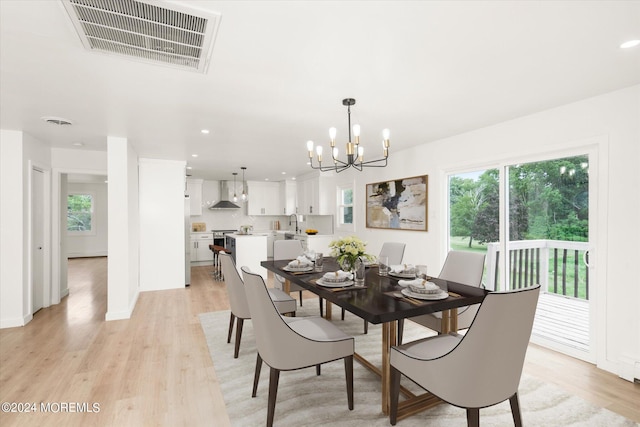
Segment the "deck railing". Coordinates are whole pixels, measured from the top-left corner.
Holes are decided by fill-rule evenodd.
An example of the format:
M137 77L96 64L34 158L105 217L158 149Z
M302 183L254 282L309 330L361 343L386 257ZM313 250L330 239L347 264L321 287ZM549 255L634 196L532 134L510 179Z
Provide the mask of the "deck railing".
M584 242L546 240L526 240L509 242L509 289L516 289L530 286L539 283L543 292L552 293L582 299L589 300L588 254L589 244ZM487 248L487 265L485 281L486 288L496 289L496 285L499 281L499 243L488 243Z

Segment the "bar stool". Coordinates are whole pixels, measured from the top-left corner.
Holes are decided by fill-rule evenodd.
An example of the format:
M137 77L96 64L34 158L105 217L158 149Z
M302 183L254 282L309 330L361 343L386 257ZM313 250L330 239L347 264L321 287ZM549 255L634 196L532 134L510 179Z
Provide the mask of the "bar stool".
M225 249L224 247L216 245L209 245L210 250L213 252L213 270L212 275L215 280L224 280L223 272L222 267L219 256L220 252L224 253Z

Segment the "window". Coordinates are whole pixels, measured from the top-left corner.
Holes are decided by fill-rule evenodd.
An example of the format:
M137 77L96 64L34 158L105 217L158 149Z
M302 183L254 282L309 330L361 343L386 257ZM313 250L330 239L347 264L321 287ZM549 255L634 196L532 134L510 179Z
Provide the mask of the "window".
M78 193L76 194L69 194L67 200L67 231L71 234L93 234L95 231L93 227L94 201L94 195L90 193Z
M338 201L337 206L338 218L338 229L353 231L353 201L354 197L353 190L353 184L338 186Z

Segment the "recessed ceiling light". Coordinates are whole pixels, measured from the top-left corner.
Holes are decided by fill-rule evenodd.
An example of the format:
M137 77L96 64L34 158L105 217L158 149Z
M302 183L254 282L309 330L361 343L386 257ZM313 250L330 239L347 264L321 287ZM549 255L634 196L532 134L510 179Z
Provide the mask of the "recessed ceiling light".
M192 157L196 158L197 156L198 158L198 154L192 154Z
M281 172L282 175L286 175L286 172Z
M621 46L619 47L624 49L634 47L640 45L640 39L636 39L634 40L630 40L625 42L620 45Z
M268 181L269 181L269 178L266 178L263 180Z
M76 142L72 144L73 146L80 147L84 146L84 144L80 142Z
M203 134L208 134L211 132L207 129L202 129L201 132Z
M296 180L296 177L293 177L290 179L295 180Z
M190 170L193 168L191 166L187 166L186 169Z

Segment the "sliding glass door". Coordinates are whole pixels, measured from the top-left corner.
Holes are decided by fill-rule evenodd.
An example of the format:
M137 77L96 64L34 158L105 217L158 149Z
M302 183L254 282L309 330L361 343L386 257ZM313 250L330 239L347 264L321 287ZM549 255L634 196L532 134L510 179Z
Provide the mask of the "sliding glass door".
M589 220L590 208L589 185L589 155L582 154L523 163L507 162L496 168L449 175L449 249L486 252L484 287L494 290L518 289L540 283L542 290L533 332L534 340L583 360L594 361L590 310L591 286L589 262Z

